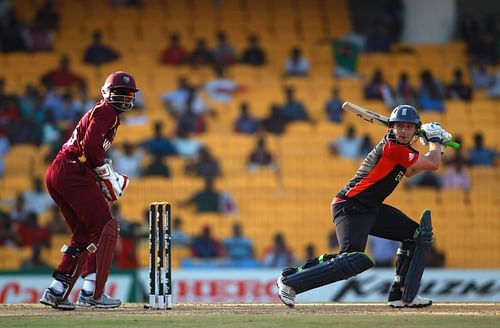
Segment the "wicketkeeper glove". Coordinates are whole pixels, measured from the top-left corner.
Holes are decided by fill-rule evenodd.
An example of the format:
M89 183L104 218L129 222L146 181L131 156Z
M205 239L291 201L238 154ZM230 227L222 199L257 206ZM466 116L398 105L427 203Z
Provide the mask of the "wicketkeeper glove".
M106 163L94 169L98 177L100 186L106 199L110 201L115 201L122 196L129 183L129 178L126 176L114 171L111 165L111 160L106 160Z

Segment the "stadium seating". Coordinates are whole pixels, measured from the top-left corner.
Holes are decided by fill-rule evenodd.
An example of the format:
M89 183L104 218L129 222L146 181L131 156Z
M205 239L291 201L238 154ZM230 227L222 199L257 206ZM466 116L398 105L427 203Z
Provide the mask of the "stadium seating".
M174 175L170 179L150 178L134 179L120 203L124 217L144 225L144 212L149 202L168 199L173 205L173 212L183 217L186 231L196 235L204 224L210 224L219 240L229 235L231 224L237 220L243 224L244 233L254 240L259 259L270 245L275 232L283 232L289 245L298 256L302 258L306 244L313 242L318 252L328 251L327 236L334 227L330 215L330 200L353 175L360 162L338 158L328 153L328 144L333 138L343 135L347 123L354 124L359 133L368 133L376 143L384 134L384 129L367 124L349 115L345 117L346 124L337 125L326 122L323 105L334 86L338 87L343 98L387 114L388 110L380 101L367 101L362 98L363 80L335 80L331 78L333 63L329 40L349 32L352 27L346 1L268 0L224 1L222 6L215 8L209 0L179 1L150 0L143 9L111 8L107 1L58 1L61 6L61 26L57 32L54 52L35 54L0 54L1 75L7 80L7 92L23 93L26 82L38 84L40 76L48 69L57 65L60 55L66 53L71 56L73 69L87 78L91 95L98 98L103 78L110 71L123 68L134 74L146 100L145 113L151 121L162 120L168 131L173 130L173 122L166 114L159 98L162 93L175 87L178 76L185 75L191 80L200 84L213 76L210 69L175 68L162 66L157 59L171 32L179 32L186 47L190 49L198 37L205 37L212 47L217 31L224 29L239 53L246 45L248 33L258 33L268 54L269 64L262 68L231 67L227 74L248 88L231 105L217 107L220 116L209 119L209 132L198 137L221 160L224 176L216 182L217 187L233 194L238 204L238 213L229 216L215 215L197 215L192 209L179 207L180 202L202 187L202 182L182 174L184 160L177 158L167 159ZM500 263L500 217L498 189L500 178L498 168L472 168L471 172L473 181L470 204L464 204L462 192L443 190L439 196L427 190L398 191L387 200L417 220L424 207L433 209L437 247L445 252L447 267L492 267ZM256 142L254 137L234 135L231 124L238 113L239 101L249 101L251 112L261 118L268 114L270 104L283 102L283 86L295 86L298 98L306 104L317 124L293 123L282 137L267 136L269 148L276 154L281 171L247 172L245 166L248 155ZM406 70L414 84L419 80L420 69L431 68L438 77L448 82L455 67L465 67L466 55L463 42L457 42L444 45L420 45L412 53L362 54L359 60L359 73L370 77L375 69L380 67L391 84L395 85L400 73ZM500 148L499 102L479 97L471 102L446 101L446 113L422 113L422 121L439 121L454 133L462 136L467 146L471 146L472 134L481 129L487 145ZM43 175L46 168L42 158L48 149L17 144L5 158L6 172L0 183L1 198L10 198L31 187L31 174ZM98 28L104 31L104 39L124 55L119 61L96 68L81 63L82 51L90 41L91 33ZM282 78L284 60L294 45L300 46L313 65L310 76L302 78ZM151 125L130 125L122 124L117 135L116 144L126 141L139 142L152 135ZM26 251L0 248L1 269L15 269L30 253ZM18 13L30 18L41 1L15 1ZM57 264L60 241L68 236L61 236L43 256L52 265ZM147 243L141 243L138 253L141 265L147 265ZM179 258L190 253L185 249L174 249L174 267L180 264ZM104 19L112 13L113 20Z

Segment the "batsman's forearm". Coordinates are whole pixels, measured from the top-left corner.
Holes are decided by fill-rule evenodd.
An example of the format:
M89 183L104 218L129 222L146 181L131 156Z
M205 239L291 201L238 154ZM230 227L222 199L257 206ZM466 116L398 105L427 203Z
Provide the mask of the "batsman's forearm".
M429 158L433 165L435 170L439 169L439 167L441 163L441 157L442 159L441 152L441 148L440 143L435 142L431 142L430 144L429 142L429 151L425 156Z

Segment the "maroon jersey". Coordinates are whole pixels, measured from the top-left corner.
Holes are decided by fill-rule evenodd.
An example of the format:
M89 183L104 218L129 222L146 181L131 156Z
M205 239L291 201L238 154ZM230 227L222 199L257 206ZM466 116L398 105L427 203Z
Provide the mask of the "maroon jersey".
M381 141L366 157L363 161L356 174L336 196L343 199L352 198L367 206L374 207L382 203L387 196L389 196L396 187L406 171L406 169L412 165L417 161L419 154L416 150L410 147L389 141L384 137Z
M68 141L62 147L60 153L74 155L80 162L84 163L91 168L95 168L104 164L105 153L110 147L114 139L118 127L120 123L119 116L115 108L103 100L98 103L82 117L77 125Z

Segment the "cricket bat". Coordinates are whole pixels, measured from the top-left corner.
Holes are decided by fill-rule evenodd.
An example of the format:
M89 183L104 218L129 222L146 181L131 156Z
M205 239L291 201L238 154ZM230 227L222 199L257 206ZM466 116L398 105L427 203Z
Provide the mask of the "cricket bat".
M358 105L349 102L345 102L342 106L343 110L345 110L355 114L358 117L370 123L379 125L387 127L389 123L389 118L377 113L364 108ZM456 142L452 141L448 141L444 143L445 145L455 149L460 149L460 144Z

